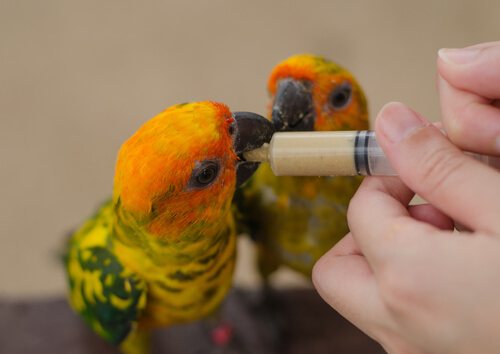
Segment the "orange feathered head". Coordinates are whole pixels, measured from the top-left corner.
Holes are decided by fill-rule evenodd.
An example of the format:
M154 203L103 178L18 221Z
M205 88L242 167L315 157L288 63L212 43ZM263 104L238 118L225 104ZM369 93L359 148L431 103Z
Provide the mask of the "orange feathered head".
M173 233L189 224L200 222L210 222L221 216L226 211L234 193L237 177L236 172L240 163L237 154L242 141L252 140L252 133L246 132L238 126L238 120L242 119L248 122L248 115L257 116L250 113L243 112L231 113L227 105L205 101L177 105L169 108L143 125L129 140L124 143L118 155L114 184L114 203L133 216L138 223L148 224L148 230L154 234ZM272 131L266 137L253 139L258 146L271 139ZM263 122L271 124L258 115L257 125ZM248 148L255 148L251 143Z
M366 99L360 86L349 72L336 64L321 57L305 54L294 56L277 65L273 70L268 81L268 87L272 100L270 108L270 116L273 123L278 130L293 130L297 131L308 130L326 131L331 130L359 130L368 129L368 116Z

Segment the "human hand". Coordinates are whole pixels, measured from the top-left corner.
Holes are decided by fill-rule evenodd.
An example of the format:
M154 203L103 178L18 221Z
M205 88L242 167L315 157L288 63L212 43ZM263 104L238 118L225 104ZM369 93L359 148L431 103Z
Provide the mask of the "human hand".
M500 212L500 173L463 154L436 128L422 117L400 104L389 104L380 111L375 128L378 140L399 177L367 177L349 206L348 217L351 232L321 259L317 262L313 272L314 283L322 297L341 314L379 342L388 352L451 352L498 352L500 345L500 279L496 273L500 266L500 225L496 219ZM453 141L468 146L470 151L491 152L496 148L490 142L500 135L489 133L495 128L485 129L489 125L500 124L500 112L495 105L489 105L489 101L500 96L500 85L482 102L478 97L485 97L462 80L472 80L472 75L457 78L444 63L439 62L439 91L442 107L444 128L454 129ZM480 121L481 129L469 131L459 128L472 122L472 115L477 118L482 108L490 113L489 124ZM431 204L407 207L414 194L414 190ZM474 231L460 234L452 233L454 219ZM468 108L455 120L454 115L460 105ZM469 98L469 106L455 100L464 95ZM499 71L496 75L500 76L500 64L489 69Z
M437 65L437 84L441 108L441 118L447 135L452 142L463 150L492 155L500 155L500 118L499 114L500 102L500 41L479 44L462 49L440 49Z

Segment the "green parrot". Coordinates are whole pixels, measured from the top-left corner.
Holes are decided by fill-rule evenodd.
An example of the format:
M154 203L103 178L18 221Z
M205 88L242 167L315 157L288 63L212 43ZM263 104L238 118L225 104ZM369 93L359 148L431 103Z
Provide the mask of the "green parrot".
M209 316L216 310L231 286L236 253L236 230L231 208L231 202L235 188L253 174L256 166L243 161L237 156L270 140L275 128L264 118L249 112L231 112L226 105L207 101L174 105L147 122L121 147L117 160L112 200L104 204L70 239L65 260L71 306L98 335L129 353L144 353L148 351L148 334L150 329L192 321Z
M250 234L257 244L259 269L265 280L282 264L309 277L316 261L344 236L349 232L346 217L348 204L362 180L362 177L275 177L268 164L262 164L254 175L238 191L234 201L240 231ZM361 88L350 73L338 65L321 57L304 54L294 56L277 65L273 70L268 81L268 88L271 98L269 110L269 118L277 131L306 131L365 130L369 128L366 98Z

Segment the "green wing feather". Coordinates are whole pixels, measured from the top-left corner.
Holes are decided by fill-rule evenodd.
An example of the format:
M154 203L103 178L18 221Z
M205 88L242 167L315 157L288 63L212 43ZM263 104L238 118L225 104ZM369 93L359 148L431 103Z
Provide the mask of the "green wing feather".
M70 289L70 301L72 306L95 332L107 340L115 344L121 343L131 332L134 328L141 311L146 305L146 283L130 270L123 266L112 252L109 237L112 213L112 206L109 201L100 210L82 229L73 236L66 260L66 264Z

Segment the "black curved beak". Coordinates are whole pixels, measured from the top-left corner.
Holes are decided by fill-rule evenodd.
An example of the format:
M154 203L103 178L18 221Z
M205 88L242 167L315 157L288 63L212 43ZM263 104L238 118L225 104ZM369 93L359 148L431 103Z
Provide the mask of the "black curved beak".
M265 143L269 143L275 131L273 124L263 117L257 114L249 112L234 112L233 116L235 120L235 128L233 132L233 144L235 152L240 159L237 163L236 168L236 175L237 179L236 186L239 186L243 183L257 170L259 163L257 162L246 162L243 157L243 153L260 147Z
M315 114L314 105L310 88L310 82L295 80L292 77L279 80L276 94L274 100L272 110L271 121L275 127L276 131L310 131L314 129Z

